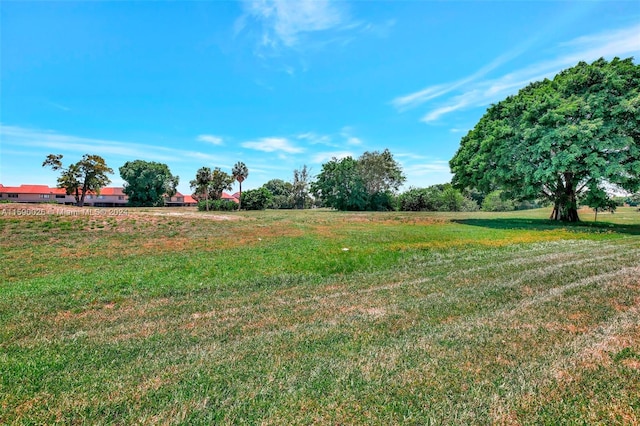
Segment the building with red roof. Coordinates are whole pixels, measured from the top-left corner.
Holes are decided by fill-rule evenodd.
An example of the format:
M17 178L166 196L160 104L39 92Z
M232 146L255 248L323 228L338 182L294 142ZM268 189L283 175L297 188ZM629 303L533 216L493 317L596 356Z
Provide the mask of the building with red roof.
M174 196L170 197L165 197L165 205L169 207L172 206L196 206L198 202L189 195L184 195L177 191Z
M238 204L239 202L239 193L236 192L235 194L231 195L225 192L223 192L221 198L223 200L236 202L234 203Z
M0 200L21 203L40 203L55 202L60 204L71 205L76 204L75 195L67 195L65 189L43 185L30 185L24 184L17 187L5 186L0 183ZM100 190L99 194L91 192L86 194L85 199L85 206L96 207L113 207L126 206L129 197L124 193L122 187L105 187ZM189 195L183 195L178 192L172 197L165 197L165 204L168 206L194 206L198 203Z
M3 186L5 185L0 184L0 200L4 200L21 203L33 203L56 202L62 204L75 204L75 198L71 195L66 195L66 190L59 188L52 188L46 185L26 185L24 184L17 187Z

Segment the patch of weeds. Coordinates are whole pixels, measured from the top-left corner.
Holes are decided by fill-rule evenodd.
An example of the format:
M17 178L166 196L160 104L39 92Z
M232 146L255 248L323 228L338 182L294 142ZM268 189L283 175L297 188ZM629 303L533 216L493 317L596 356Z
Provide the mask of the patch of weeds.
M618 352L613 355L612 356L612 360L617 363L627 359L633 359L640 360L640 354L636 353L631 347L625 347L625 348Z

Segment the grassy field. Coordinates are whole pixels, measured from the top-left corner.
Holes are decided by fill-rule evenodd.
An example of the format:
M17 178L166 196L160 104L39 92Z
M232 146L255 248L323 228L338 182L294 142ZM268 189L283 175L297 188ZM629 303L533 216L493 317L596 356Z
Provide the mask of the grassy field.
M22 206L3 204L0 210L0 424L477 424L640 424L640 213L630 208L599 216L596 224L590 211L580 212L584 223L563 227L545 220L548 209L497 214L375 213L344 213L325 211L250 212L219 215L186 209L145 209L120 211L32 206L34 213L26 214Z

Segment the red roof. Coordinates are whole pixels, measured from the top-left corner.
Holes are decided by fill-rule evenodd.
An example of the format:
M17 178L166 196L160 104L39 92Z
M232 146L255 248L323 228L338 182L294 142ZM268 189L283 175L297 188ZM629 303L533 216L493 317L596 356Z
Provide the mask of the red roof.
M0 192L3 193L30 194L51 194L64 195L66 194L66 190L62 188L50 187L46 185L39 185L23 184L18 187L11 187L0 184ZM123 192L123 188L119 187L106 187L101 189L100 195L110 196L118 196L125 195ZM88 192L88 194L95 194L92 192Z
M123 188L121 187L105 187L100 190L100 195L111 196L124 196Z
M0 185L0 192L5 193L30 194L60 194L65 195L67 190L59 188L52 188L46 185L27 185L23 184L18 187L11 187Z
M221 198L223 200L229 200L238 203L239 201L238 193L231 195L225 192L223 192Z
M0 184L0 193L31 194L56 194L65 195L67 190L60 188L50 187L46 185L27 185L23 184L18 187L11 187ZM100 195L105 196L126 196L123 191L123 187L105 187L100 190ZM195 204L198 202L190 195L184 195L177 191L174 197L183 197L183 203L188 204ZM228 197L226 198L238 202L234 197L228 194L224 193L222 198ZM92 191L87 194L96 195Z

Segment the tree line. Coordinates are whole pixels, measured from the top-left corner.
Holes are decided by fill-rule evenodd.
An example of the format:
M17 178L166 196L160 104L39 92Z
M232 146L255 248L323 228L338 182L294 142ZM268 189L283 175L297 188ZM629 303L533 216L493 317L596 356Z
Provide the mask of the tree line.
M194 197L204 210L261 209L267 208L290 209L309 208L313 206L353 211L407 210L412 211L510 210L552 205L551 220L578 221L578 205L586 205L596 210L614 210L620 201L609 196L605 188L613 186L632 193L640 190L640 66L634 64L632 58L622 60L615 58L609 62L601 58L591 64L581 62L550 79L531 83L516 94L490 107L476 125L462 139L458 150L450 162L453 178L451 184L436 185L426 188L412 188L401 194L397 192L406 180L401 167L389 150L362 153L360 157L334 158L323 164L320 172L313 181L306 165L295 171L290 183L279 179L271 180L259 188L242 193L242 184L249 174L247 166L239 161L228 174L219 168L201 167L190 182ZM124 189L132 206L164 205L164 197L174 195L180 178L172 175L165 164L137 160L121 166L120 175L126 183ZM110 181L106 175L113 172L99 156L86 154L79 162L63 168L62 155L50 154L42 164L62 172L57 185L74 195L78 205L82 205L87 192L97 192ZM237 181L240 186L239 204L221 200L222 194ZM638 194L628 197L628 204L637 204Z
M450 183L433 185L425 188L412 187L401 193L397 191L405 179L400 165L388 149L381 152L366 152L356 159L349 157L340 159L334 158L323 164L319 174L314 180L307 165L293 171L293 176L290 182L279 179L270 180L258 188L242 192L241 185L249 176L249 170L245 163L239 162L235 164L230 174L219 168L201 167L190 182L193 198L197 201L199 210L216 211L279 209L305 209L320 207L349 211L491 211L495 212L528 209L551 205L549 201L543 198L526 201L510 198L507 192L498 189L485 194L476 188L461 190ZM165 198L175 195L179 177L173 175L166 164L136 160L125 163L118 171L126 183L122 191L129 197L128 204L133 207L148 206L165 206ZM65 168L62 164L62 155L48 155L43 165L62 171L57 184L76 197L77 205L82 206L87 193L99 193L99 189L111 183L107 175L113 172L99 156L85 154L80 161ZM607 204L595 204L596 211L613 210L623 204L640 205L640 192L626 197L607 198ZM223 192L232 190L234 182L240 183L240 202L222 199ZM583 204L592 202L586 194L582 199Z

